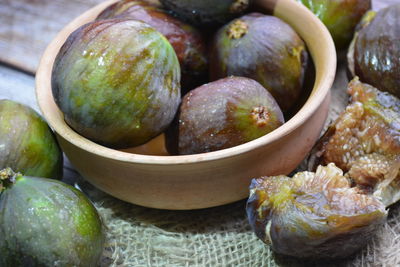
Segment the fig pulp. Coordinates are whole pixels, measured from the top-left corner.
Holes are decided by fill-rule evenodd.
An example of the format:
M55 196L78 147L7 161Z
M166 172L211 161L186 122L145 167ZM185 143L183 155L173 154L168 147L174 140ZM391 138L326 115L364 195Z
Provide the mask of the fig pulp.
M194 27L181 21L170 15L165 11L158 7L142 0L122 0L113 4L104 10L96 19L125 18L139 20L145 22L165 36L171 44L177 55L181 69L181 84L182 94L200 85L207 79L208 61L206 53L206 46L202 36Z
M400 8L400 4L396 4L380 10L374 16L370 16L369 23L365 23L355 35L352 46L349 50L348 55L349 62L352 66L348 68L353 71L353 75L359 76L360 80L373 86L380 90L388 92L400 98Z
M379 225L385 221L387 214L385 207L376 197L358 192L357 188L351 186L351 182L344 176L342 171L332 163L325 167L320 165L315 172L301 172L296 174L291 178L284 176L264 177L253 179L250 189L250 195L246 207L249 221L257 236L271 247L276 253L302 258L324 259L345 258L363 247L373 235Z
M63 170L63 157L62 152L52 131L42 117L33 109L25 105L9 100L4 99L0 101L0 169L8 167L12 168L17 171L32 176L39 176L43 177L61 179Z
M52 88L55 101L64 115L65 121L77 132L88 139L107 146L115 148L131 147L145 143L162 132L172 120L178 108L180 100L180 69L176 54L167 39L152 27L140 21L121 19L110 19L97 21L84 25L72 33L60 50L55 60L52 75Z
M0 266L81 266L96 267L99 262L103 249L105 237L101 220L95 208L83 193L73 187L56 180L44 178L22 176L13 172L8 168L0 171L0 249L1 253Z
M296 102L301 93L302 89L308 54L306 50L305 44L293 29L287 24L277 17L265 15L257 13L252 13L234 20L220 29L214 38L210 59L210 75L211 81L231 75L247 77L257 81L267 89L277 101L281 109L285 112L289 110Z
M211 0L159 0L166 8L170 10L178 17L192 24L199 26L221 25L238 16L239 16L248 9L252 0L217 0L219 1Z
M223 149L242 144L262 136L272 131L282 125L284 121L282 112L274 99L260 84L253 80L241 77L228 77L199 87L186 94L182 100L179 115L176 122L167 130L167 148L171 154L191 154L207 152Z
M355 29L357 25L363 16L371 7L371 0L334 0L336 1L328 0L296 0L303 4L315 14L326 26L331 34L337 48L342 49L347 47L351 40Z
M351 102L321 138L313 149L311 158L309 162L309 168L313 169L320 164L324 165L333 162L346 173L358 187L379 197L386 207L400 200L400 100L386 92L382 92L371 86L360 82L356 77L349 85L348 90L351 97Z

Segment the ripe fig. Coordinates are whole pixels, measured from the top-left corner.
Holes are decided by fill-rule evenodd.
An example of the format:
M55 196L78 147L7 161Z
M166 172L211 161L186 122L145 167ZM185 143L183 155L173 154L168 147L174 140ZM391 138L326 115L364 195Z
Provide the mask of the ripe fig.
M44 178L22 176L8 168L0 171L0 247L1 253L0 266L98 266L99 261L102 254L105 238L102 222L95 208L84 194L73 187L56 180Z
M109 147L118 148L130 147L142 144L161 133L172 120L179 106L180 98L180 69L176 54L167 39L153 28L143 22L125 19L110 19L97 21L84 25L73 32L61 48L55 60L52 75L52 88L55 101L64 114L65 120L76 132L93 141Z
M219 1L211 0L159 0L166 8L170 10L178 17L192 24L199 26L204 26L221 25L226 23L232 19L241 15L248 9L252 1L253 0L217 0Z
M280 254L288 255L300 258L317 259L325 259L344 258L354 253L366 244L381 223L385 221L387 214L385 207L375 196L360 193L343 174L343 172L332 163L327 166L319 166L315 173L306 171L297 173L291 178L284 176L264 177L253 179L250 189L250 195L246 208L250 224L258 237L263 241L271 246L272 250Z
M328 0L296 0L303 4L315 14L326 26L331 34L337 48L338 49L342 49L347 47L351 40L355 29L357 25L363 16L371 7L371 0L334 0L336 1Z
M358 187L379 197L384 204L388 206L400 200L400 100L386 92L382 92L371 86L360 82L357 77L349 83L348 92L351 97L351 102L321 138L313 149L308 168L313 169L320 164L324 165L333 162L346 173Z
M52 131L42 117L34 110L27 106L10 100L2 99L0 102L0 169L9 167L27 175L61 179L63 170L63 157L62 152Z
M172 16L166 11L151 3L141 0L122 0L113 4L100 13L97 19L124 18L139 20L144 22L157 30L167 38L176 52L181 68L181 86L182 94L198 86L206 81L207 77L208 63L205 41L199 31L192 26L179 20Z
M398 97L400 97L400 30L400 4L396 4L380 10L376 14L370 13L366 20L367 22L362 24L359 28L358 32L354 35L353 43L349 49L348 54L349 69L353 76L358 75L361 81L369 84L379 89L390 93Z
M305 71L307 63L308 55L305 44L293 29L283 21L276 17L265 15L258 13L251 13L234 20L220 29L217 33L212 44L212 49L210 59L210 79L214 80L225 77L230 75L248 77L257 81L261 84L274 96L280 107L284 112L288 111L297 101L302 89Z
M191 91L183 97L177 122L167 130L167 148L171 154L193 154L213 151L231 147L242 144L262 136L274 130L284 123L283 115L279 107L271 95L260 84L253 80L241 77L228 77L201 86Z

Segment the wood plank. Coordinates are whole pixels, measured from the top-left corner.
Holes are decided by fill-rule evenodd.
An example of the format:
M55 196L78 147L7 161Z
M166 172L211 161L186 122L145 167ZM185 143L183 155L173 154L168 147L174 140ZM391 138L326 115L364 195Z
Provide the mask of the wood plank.
M47 45L57 33L63 27L74 18L96 4L102 2L102 0L20 0L16 1L10 0L0 0L0 61L10 64L31 73L35 73L39 60ZM398 3L398 0L373 0L373 8L376 10L384 7L390 4Z

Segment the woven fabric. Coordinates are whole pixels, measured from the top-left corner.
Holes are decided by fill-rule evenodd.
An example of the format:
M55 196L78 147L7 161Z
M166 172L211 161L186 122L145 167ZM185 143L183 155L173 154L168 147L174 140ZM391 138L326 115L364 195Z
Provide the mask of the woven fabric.
M181 267L185 266L196 267L204 266L217 267L233 266L237 267L286 266L400 266L400 203L391 207L387 223L383 225L369 244L361 251L352 257L345 260L333 262L307 262L275 255L268 246L258 239L252 231L247 220L245 210L246 199L241 201L227 205L208 209L188 211L169 211L146 208L124 202L111 197L97 190L84 181L79 181L78 184L82 190L88 194L98 209L106 226L107 242L102 261L102 266L163 267ZM332 104L327 124L335 118L344 109L348 98L346 92L347 82L345 69L342 64L336 76L336 80L332 90ZM298 169L303 171L305 164L301 164Z

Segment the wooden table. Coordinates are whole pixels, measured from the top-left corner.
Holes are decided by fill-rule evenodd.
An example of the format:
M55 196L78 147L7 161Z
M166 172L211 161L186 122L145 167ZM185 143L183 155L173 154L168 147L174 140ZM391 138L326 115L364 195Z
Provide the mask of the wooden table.
M47 45L61 28L74 18L86 10L102 1L103 0L0 0L0 99L7 98L29 105L39 111L36 101L34 87L34 75L41 56ZM347 98L344 88L346 88L347 83L344 60L339 61L336 79L332 89L332 103L330 113L330 121L344 108ZM69 163L66 158L64 168L64 180L71 183L79 175ZM373 9L377 10L391 4L400 2L397 0L373 0Z

